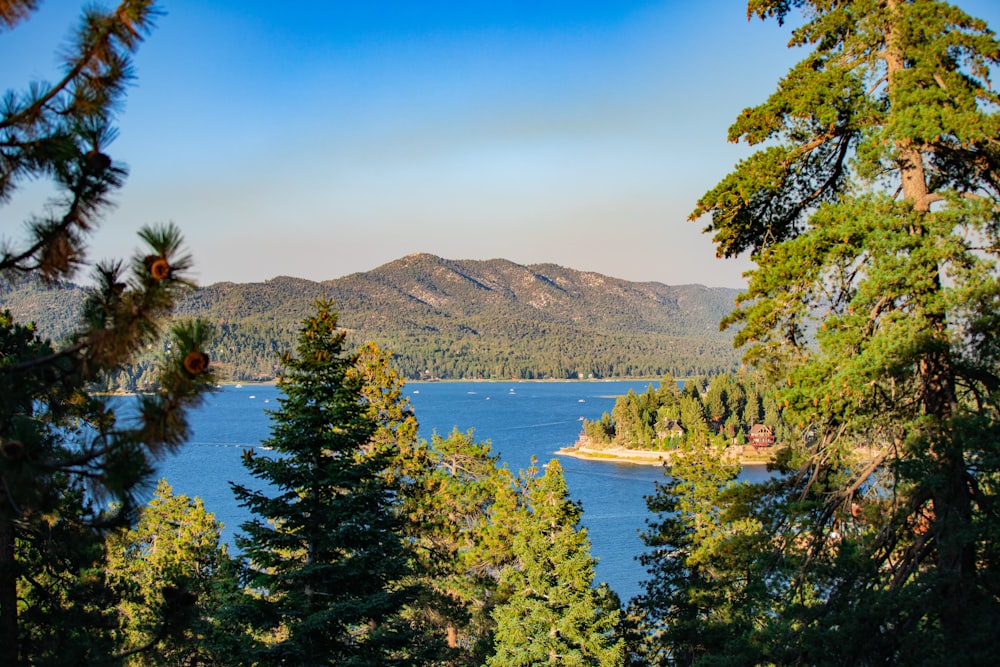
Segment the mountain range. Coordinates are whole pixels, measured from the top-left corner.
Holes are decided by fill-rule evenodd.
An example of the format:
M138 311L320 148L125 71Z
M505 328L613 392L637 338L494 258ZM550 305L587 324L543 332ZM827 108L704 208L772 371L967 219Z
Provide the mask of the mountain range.
M719 331L719 320L732 309L738 290L691 285L671 286L654 282L633 282L549 264L522 265L506 260L450 260L427 254L412 254L368 271L320 282L283 276L259 283L217 283L197 289L179 305L177 316L198 316L216 325L217 337L209 353L226 379L236 381L265 381L276 377L278 352L293 348L298 327L320 297L332 298L353 344L369 340L394 353L396 367L410 379L497 378L659 377L669 372L679 377L730 370L738 364L738 352L732 348L732 332ZM1 288L0 301L20 321L32 320L43 334L57 339L67 333L86 291L74 284L46 290L36 285L22 284Z

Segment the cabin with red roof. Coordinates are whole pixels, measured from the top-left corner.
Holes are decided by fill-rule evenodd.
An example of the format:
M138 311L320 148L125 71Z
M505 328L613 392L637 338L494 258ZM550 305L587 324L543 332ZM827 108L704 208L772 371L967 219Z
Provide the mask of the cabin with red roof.
M772 447L775 442L775 436L771 427L761 424L754 424L751 429L748 435L748 443L757 451L762 448Z

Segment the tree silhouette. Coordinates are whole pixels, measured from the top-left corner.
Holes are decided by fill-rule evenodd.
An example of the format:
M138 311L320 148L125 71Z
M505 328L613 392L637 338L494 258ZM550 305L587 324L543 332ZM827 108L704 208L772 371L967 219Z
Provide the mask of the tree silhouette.
M177 448L186 438L185 412L213 382L204 348L209 331L197 322L174 325L168 352L161 358L157 390L138 399L138 411L127 419L120 404L91 390L104 387L142 350L160 341L166 321L179 298L192 285L185 276L191 264L176 226L161 225L144 228L139 234L146 248L127 265L120 261L97 263L80 320L66 340L55 342L41 338L30 323L17 322L7 313L0 314L0 661L8 665L75 659L59 647L70 647L76 660L96 665L105 660L107 624L93 608L101 606L101 528L129 520L136 506L134 494L149 478L152 459ZM0 273L6 281L35 280L54 285L87 266L86 241L110 206L112 193L122 185L126 171L105 152L115 136L114 113L132 76L130 57L151 27L156 11L150 1L126 0L112 10L86 9L73 41L65 47L63 77L55 83L34 82L24 92L8 91L0 104L0 204L9 203L24 182L46 178L55 193L42 212L27 219L25 239L5 239L0 250ZM31 0L0 2L0 24L9 29L26 19L39 4ZM18 607L24 608L24 622L19 622Z

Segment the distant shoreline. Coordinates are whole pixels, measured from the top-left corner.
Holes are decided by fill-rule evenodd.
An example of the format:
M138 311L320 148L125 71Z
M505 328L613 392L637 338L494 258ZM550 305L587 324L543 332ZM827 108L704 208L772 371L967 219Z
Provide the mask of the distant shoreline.
M575 383L606 384L624 382L640 382L659 383L663 378L645 377L636 377L632 378L543 378L521 379L472 378L404 379L404 385L442 384L457 383L481 383L485 384L516 383ZM219 381L218 386L222 387L272 385L278 384L276 379L266 380L244 381L229 380ZM675 380L684 381L691 379L682 377Z
M640 382L647 381L653 383L659 383L663 379L653 376L639 376L640 377L584 378L445 378L423 379L406 379L405 384L460 383L558 383L562 382L573 383L591 383L595 384L623 382ZM676 381L685 381L691 379L690 377L676 377Z
M583 460L613 463L626 463L651 466L662 466L666 464L667 452L659 451L639 450L622 448L592 449L593 448L572 446L561 448L554 453L560 456L566 456Z
M612 463L624 463L637 465L662 466L669 464L669 452L665 451L642 450L617 447L598 449L585 446L572 446L559 449L554 453L560 456L566 456L583 460ZM771 453L764 455L741 452L739 456L739 462L741 466L766 466L773 458Z

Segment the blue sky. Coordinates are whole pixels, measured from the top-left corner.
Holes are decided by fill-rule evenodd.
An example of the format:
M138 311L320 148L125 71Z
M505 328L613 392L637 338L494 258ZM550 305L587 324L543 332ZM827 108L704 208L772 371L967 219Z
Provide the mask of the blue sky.
M135 232L143 223L173 221L183 228L200 283L261 281L281 274L323 280L368 270L412 252L427 252L454 259L506 258L522 264L549 262L637 281L740 287L747 260L718 260L701 224L684 222L699 196L724 176L748 149L726 143L726 130L741 109L764 100L798 56L786 48L788 31L772 22L746 21L746 3L739 0L575 2L395 2L176 0L161 3L166 13L135 59L138 78L119 119L120 136L108 152L130 167L130 178L92 244L93 258L127 256L136 245ZM29 78L56 78L55 54L74 24L74 3L47 1L32 22L0 37L5 88L21 88ZM1000 28L1000 3L970 0L958 4ZM38 196L29 188L5 209L5 220L19 222Z

